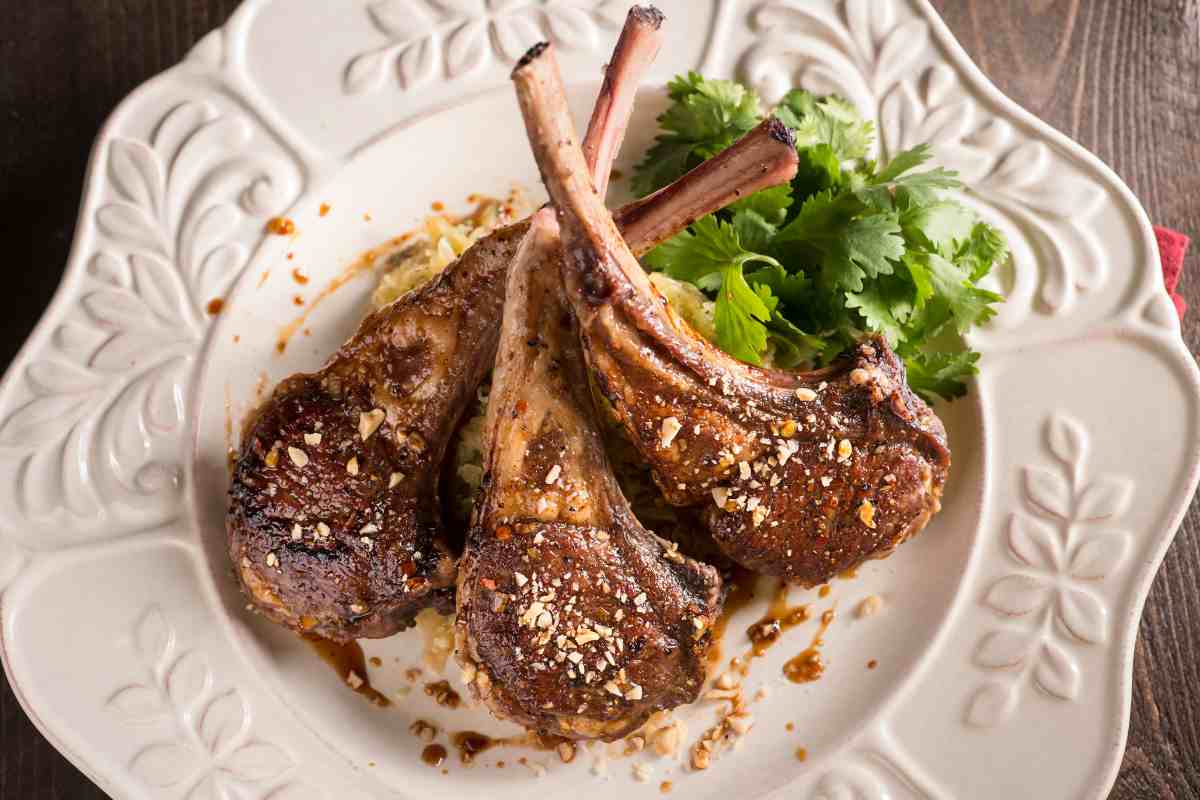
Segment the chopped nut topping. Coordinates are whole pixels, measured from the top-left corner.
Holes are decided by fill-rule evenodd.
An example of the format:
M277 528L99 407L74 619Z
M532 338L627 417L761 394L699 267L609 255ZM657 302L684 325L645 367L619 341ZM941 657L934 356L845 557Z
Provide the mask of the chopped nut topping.
M759 506L752 510L752 522L754 527L759 527L769 514L768 509L764 506Z
M364 679L351 669L346 676L346 682L351 688L356 690L362 687L365 683Z
M861 602L857 610L857 616L863 618L871 616L877 613L882 609L883 601L881 597L877 595L870 595Z
M847 459L851 456L853 449L852 445L848 439L842 439L838 444L837 449L838 455L840 459Z
M752 473L748 462L742 461L744 462L739 462L739 475L742 480L749 480Z
M303 531L300 525L297 523L295 523L291 532L291 537L293 541L300 541L303 536Z
M682 428L682 425L676 417L672 416L664 419L661 424L660 435L660 448L665 449L669 448Z
M306 467L309 463L309 459L307 455L304 451L294 447L289 447L287 451L290 459L297 467L302 468Z
M828 488L832 483L834 479L830 476L826 475L821 477L820 481L823 487Z
M279 453L278 447L273 447L267 454L264 459L266 466L273 468L277 465Z
M404 476L403 473L395 472L390 474L389 480L389 484L388 488L390 489L394 488L403 480Z
M323 522L319 522L316 527L317 531L319 537L324 538L328 537L331 533L331 530L327 524Z
M686 728L682 722L676 720L656 732L653 737L654 752L662 757L669 757L677 754L686 734Z
M794 420L788 419L781 425L780 430L781 435L787 437L791 437L797 432L797 424Z
M624 696L620 688L615 682L610 680L605 683L603 688L611 694L619 698Z
M850 374L850 380L853 385L860 386L866 384L870 379L870 375L867 370L860 368L855 368Z
M322 440L322 434L314 432L315 433L308 433L304 434L304 440L307 445L312 446L319 446Z
M817 394L813 390L806 388L800 388L795 391L796 397L800 400L806 402L811 402L817 398Z
M278 566L279 561L277 556L275 552L269 552L266 557L266 563L268 567L274 567Z
M362 614L366 612L366 607L360 604L356 603L350 605L350 609L353 613L358 614Z
M558 479L561 473L561 465L555 464L549 471L545 477L544 483L550 485L554 484Z
M346 464L346 470L349 475L356 476L359 474L359 465L356 457L351 457Z
M711 490L711 492L714 501L717 506L724 509L729 499L730 490L724 487L717 487Z
M384 421L386 417L386 412L382 409L377 408L369 412L360 413L358 429L362 440L366 441L377 431Z
M869 499L863 501L858 511L858 515L863 524L872 529L877 528L874 520L875 514L875 508Z
M516 572L514 575L518 587L524 587L528 581L528 578L520 572Z
M361 528L360 531L361 534L366 534L377 533L379 530L378 526L372 523L368 523Z

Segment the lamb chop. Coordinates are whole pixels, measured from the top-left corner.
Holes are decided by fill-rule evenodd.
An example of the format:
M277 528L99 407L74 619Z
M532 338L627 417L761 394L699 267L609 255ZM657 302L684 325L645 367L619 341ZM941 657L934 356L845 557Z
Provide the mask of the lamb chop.
M474 691L499 717L511 719L544 736L615 741L640 727L654 712L694 701L703 683L711 630L721 610L721 580L715 569L680 555L677 547L650 534L637 522L608 464L576 330L563 292L560 244L552 208L535 213L529 233L509 273L503 326L487 416L485 480L459 574L456 652ZM514 76L522 93L528 87L520 67Z
M719 546L736 561L753 570L811 587L872 557L881 557L921 529L938 509L950 462L944 428L931 409L908 389L903 366L882 338L868 338L821 371L796 373L757 368L731 358L699 336L659 296L590 185L549 51L531 52L525 72L538 76L540 102L522 105L535 155L562 227L564 278L590 371L628 435L650 465L667 500L677 505L706 504L705 520ZM698 168L705 175L691 176L690 187L722 173L757 169L775 153L795 159L795 144L789 128L771 118L731 149Z
M504 274L529 226L526 221L504 228L481 240L433 282L368 317L351 340L317 373L296 375L283 381L249 423L233 479L227 525L231 557L247 594L268 617L298 631L334 640L388 636L410 625L416 612L429 605L446 612L452 609L456 560L442 525L437 481L449 440L493 362L504 295ZM662 15L654 8L631 9L593 116L586 145L597 173L607 178L628 118L637 81L622 76L639 75L660 49ZM663 216L674 216L668 202L637 205L633 220L644 231ZM658 243L633 229L629 240L643 252Z

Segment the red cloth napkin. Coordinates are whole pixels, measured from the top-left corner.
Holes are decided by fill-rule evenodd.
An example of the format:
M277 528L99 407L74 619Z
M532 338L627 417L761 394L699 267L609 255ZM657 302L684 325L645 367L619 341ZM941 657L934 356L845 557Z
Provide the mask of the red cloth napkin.
M1176 290L1182 274L1185 257L1190 245L1190 238L1185 234L1155 225L1154 229L1160 251L1165 286L1182 320L1188 308L1186 301Z

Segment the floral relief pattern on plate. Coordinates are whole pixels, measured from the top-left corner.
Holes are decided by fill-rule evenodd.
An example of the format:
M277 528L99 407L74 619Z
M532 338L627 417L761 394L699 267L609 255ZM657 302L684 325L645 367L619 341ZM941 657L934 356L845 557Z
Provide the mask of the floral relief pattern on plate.
M868 732L859 745L839 759L834 766L817 780L809 794L812 800L888 800L893 797L896 788L925 800L948 800L949 796L946 791L929 780L902 750L895 738L884 726L880 725Z
M386 84L389 72L393 71L402 91L420 87L439 77L449 81L469 76L488 65L494 58L512 64L536 41L549 40L563 50L591 50L598 45L600 28L618 28L628 3L617 0L381 0L368 6L373 25L390 40L387 45L357 55L349 64L344 75L344 88L349 94L377 91Z
M139 749L128 766L133 775L144 784L192 800L240 797L247 791L271 787L295 768L295 760L279 746L253 737L250 714L244 696L238 689L216 690L208 660L199 652L182 648L176 633L159 606L151 606L135 623L133 642L144 671L143 679L120 688L107 699L106 708L124 724L140 728L153 725L170 732ZM295 784L273 787L272 798L286 789L289 797L320 797L313 792L298 794Z
M897 15L896 4L861 0L842 0L839 13L830 16L812 4L784 0L758 4L751 14L751 26L758 37L743 58L739 69L747 81L773 102L795 84L817 93L840 93L878 123L880 156L885 159L924 142L933 145L936 164L957 171L968 188L968 199L1002 227L1013 247L1012 286L1003 286L1010 300L995 323L1011 329L1033 309L1053 314L1070 312L1080 294L1101 288L1107 279L1107 266L1091 223L1106 201L1104 190L1073 172L1049 146L1018 133L1011 123L981 108L951 67L939 62L921 69L931 48L928 22L915 15Z
M1009 719L1020 701L1021 689L1030 681L1047 696L1069 702L1078 699L1083 675L1074 652L1079 647L1107 644L1109 636L1109 610L1103 597L1091 588L1121 567L1131 547L1131 534L1107 526L1128 509L1134 488L1129 478L1107 474L1089 479L1085 471L1090 439L1080 422L1059 413L1045 423L1046 443L1059 464L1057 469L1029 466L1022 471L1025 509L1012 513L1007 532L1008 555L1022 568L991 583L982 602L1000 618L1014 622L991 631L978 641L973 659L978 667L997 673L997 677L976 690L969 703L966 720L976 727L992 727Z
M298 178L281 162L252 144L254 129L244 113L223 113L207 101L187 101L167 110L147 140L115 136L98 152L96 169L106 178L107 198L82 225L94 225L95 235L74 304L40 351L18 368L25 399L4 410L0 425L0 445L19 466L15 481L6 488L9 512L58 536L65 518L81 529L103 526L109 535L163 522L174 514L180 484L191 371L210 325L233 279L240 273L269 216L286 208L298 193Z

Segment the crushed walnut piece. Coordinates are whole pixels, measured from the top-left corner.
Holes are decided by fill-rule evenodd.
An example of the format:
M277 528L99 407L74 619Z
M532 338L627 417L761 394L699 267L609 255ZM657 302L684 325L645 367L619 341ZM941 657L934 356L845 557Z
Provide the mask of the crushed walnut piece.
M360 413L358 427L359 434L362 441L366 441L370 439L380 427L386 418L386 412L382 409L377 408L367 412Z

